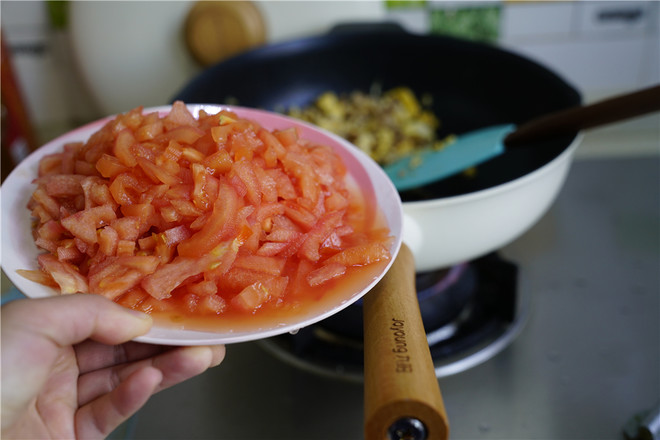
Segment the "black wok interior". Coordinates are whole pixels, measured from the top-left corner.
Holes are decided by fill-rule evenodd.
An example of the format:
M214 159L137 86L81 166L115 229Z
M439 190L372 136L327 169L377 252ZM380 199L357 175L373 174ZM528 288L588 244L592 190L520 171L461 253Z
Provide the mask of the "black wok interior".
M361 90L367 92L376 84L384 90L399 86L409 87L419 96L429 93L433 98L433 110L441 121L439 136L462 133L486 126L505 123L521 123L541 115L580 104L580 95L571 85L547 68L525 58L489 45L442 36L416 35L396 29L377 29L334 32L320 36L263 46L212 66L196 77L173 98L189 103L211 103L230 104L281 111L289 107L310 105L321 93L330 90L339 93ZM541 142L511 151L478 167L473 178L461 174L422 188L401 194L404 201L420 200L459 195L488 188L525 175L552 160L569 145L574 135Z

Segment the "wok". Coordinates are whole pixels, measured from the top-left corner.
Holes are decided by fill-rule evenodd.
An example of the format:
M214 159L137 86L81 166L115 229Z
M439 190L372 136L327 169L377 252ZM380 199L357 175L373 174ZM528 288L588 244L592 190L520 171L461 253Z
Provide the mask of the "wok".
M490 45L441 36L411 34L395 26L337 27L328 34L263 46L214 65L191 80L173 99L204 103L228 103L280 111L292 106L308 106L322 93L329 90L340 93L358 90L367 92L376 85L384 90L399 86L409 87L419 96L429 93L433 98L432 109L441 122L438 136L464 133L483 127L506 123L520 124L541 115L580 104L581 98L577 90L551 70L529 59ZM531 143L478 166L473 176L461 174L421 188L401 193L404 210L403 240L413 252L417 273L443 268L479 257L498 249L520 236L541 217L553 202L564 181L580 137L577 132L563 137Z

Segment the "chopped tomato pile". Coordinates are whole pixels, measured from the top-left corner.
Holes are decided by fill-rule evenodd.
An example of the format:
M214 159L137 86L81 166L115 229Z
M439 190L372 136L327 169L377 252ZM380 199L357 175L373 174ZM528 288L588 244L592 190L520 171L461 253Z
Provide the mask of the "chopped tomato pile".
M28 205L35 219L34 234L36 246L46 251L37 257L41 271L24 272L25 276L60 289L61 293L86 292L103 295L125 306L149 312L175 311L194 316L233 313L254 313L267 304L275 306L299 295L316 295L351 270L389 259L389 230L364 226L364 203L357 201L346 182L346 169L340 157L329 147L313 144L300 137L295 127L271 132L228 111L194 117L182 102L176 102L169 114L146 113L140 107L115 117L83 143L67 143L61 152L44 157L40 162L36 188Z

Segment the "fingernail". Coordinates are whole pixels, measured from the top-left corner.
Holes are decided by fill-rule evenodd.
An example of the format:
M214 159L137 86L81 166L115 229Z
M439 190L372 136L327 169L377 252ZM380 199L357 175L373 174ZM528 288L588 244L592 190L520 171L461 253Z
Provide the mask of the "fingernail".
M134 316L143 320L150 320L151 316L141 311L133 309L127 308L125 308L125 310Z

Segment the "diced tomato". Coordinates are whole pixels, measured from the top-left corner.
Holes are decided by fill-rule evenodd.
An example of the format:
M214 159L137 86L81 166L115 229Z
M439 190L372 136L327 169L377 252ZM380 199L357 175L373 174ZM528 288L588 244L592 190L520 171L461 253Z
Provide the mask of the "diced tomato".
M218 315L223 313L227 308L227 304L225 300L221 297L214 294L209 294L201 297L197 306L197 310L200 314L205 315L213 314Z
M161 148L159 144L154 142L144 142L142 143L137 143L132 146L131 150L136 159L141 158L145 159L151 162L155 162L161 153Z
M32 198L47 212L50 217L55 219L59 219L60 215L60 206L56 200L52 197L47 194L46 190L42 187L38 187L33 193Z
M246 228L250 230L249 236L242 246L245 253L250 254L255 254L259 247L259 245L263 235L262 232L263 232L260 224L255 222L249 222L246 220L240 223L240 228ZM239 212L239 216L244 213Z
M72 151L66 151L66 149L62 154L60 167L60 171L62 175L69 175L73 174L75 167L75 160L74 155Z
M156 159L156 164L160 166L167 161L178 162L182 155L183 149L180 144L176 141L170 140L167 145L167 146Z
M76 248L72 239L67 242L62 241L56 250L58 261L69 261L75 264L79 262L84 256L84 254Z
M194 142L193 147L194 148L202 153L204 157L206 157L217 150L217 145L210 134L207 127L200 127L203 134L198 140Z
M157 267L159 263L157 259L152 256L133 256L135 257L125 258L119 259L120 264L124 266L129 268L136 269L142 273L149 274L153 272Z
M158 166L149 160L141 157L138 157L136 161L140 167L151 180L155 183L163 183L167 185L174 185L182 183L181 179L177 176L169 173L162 167Z
M167 129L169 129L181 126L188 126L197 127L197 121L187 108L184 103L180 101L177 101L173 103L171 110L163 120L165 125Z
M136 203L136 204L121 206L121 213L126 217L130 217L138 220L136 226L137 228L140 225L151 225L155 221L154 216L156 215L154 206L149 203Z
M240 160L233 163L232 169L230 175L234 174L239 178L246 189L246 195L250 203L254 205L257 205L261 203L261 188L252 164L247 160Z
M142 107L137 107L125 113L118 116L116 120L117 126L119 130L122 127L127 127L133 129L137 128L143 123Z
M53 254L56 254L57 252L58 245L56 241L47 239L41 237L37 237L35 240L35 245L40 248L45 250Z
M119 159L113 156L107 154L103 154L100 159L96 163L96 168L103 177L110 178L116 177L118 175L126 172L129 168L121 163Z
M347 172L346 166L340 158L340 157L333 153L329 147L325 146L316 146L311 149L311 157L315 165L315 169L319 177L320 181L327 185L333 185L337 180L336 176L345 176Z
M317 286L325 283L333 279L341 276L345 274L347 269L344 265L335 262L331 262L309 272L306 277L307 283L311 286Z
M269 313L265 310L294 310L304 301L314 301L335 287L334 281L358 272L360 266L388 260L391 241L387 228L376 229L371 206L348 190L345 179L346 167L332 149L303 140L295 127L272 132L227 110L213 115L202 110L196 119L182 102L177 101L166 117L155 112L143 115L141 106L113 118L85 142L66 144L61 152L43 157L39 164L36 189L27 205L35 219L34 243L45 252L38 260L42 271L25 275L44 284L56 286L64 293L87 292L103 295L125 306L150 313L170 313L185 317Z
M118 204L114 201L107 185L103 180L96 177L85 177L80 184L83 191L85 203L84 204L85 210L96 206L105 205L111 206L113 210L117 208Z
M88 291L88 286L86 278L71 264L63 261L59 261L56 257L51 254L42 254L38 256L39 264L44 271L50 275L60 288L61 293L65 294L69 294Z
M320 257L320 253L319 250L322 244L332 232L336 228L341 224L343 212L339 211L334 211L321 218L311 231L307 235L299 251L299 255L308 259L311 261L318 261Z
M311 229L315 224L317 220L316 216L308 210L299 204L289 201L284 201L285 211L286 216L299 225L306 229Z
M138 307L142 312L155 314L158 313L166 313L174 310L174 306L168 302L159 300L148 295L148 296L145 300L140 303Z
M190 199L192 194L193 186L192 181L190 184L184 183L172 187L167 190L165 195L168 200L181 199Z
M88 141L85 144L81 151L82 158L89 163L95 163L100 159L102 155L112 153L114 141L116 134L113 129L114 123L110 122L100 130L92 135Z
M346 197L338 192L333 192L332 194L324 199L325 209L327 211L340 211L346 209L348 206L348 201Z
M97 238L96 229L100 227L108 224L117 218L113 208L105 205L83 210L61 220L61 225L75 236L89 243L97 243Z
M277 193L280 198L287 200L291 200L296 199L298 195L289 176L285 174L282 170L278 169L269 169L265 171L275 182Z
M173 247L192 236L192 231L184 225L180 225L168 229L161 233L156 235L157 239L163 241L165 245L169 247Z
M240 122L232 123L232 127L237 131L228 140L227 147L233 156L235 163L242 160L251 161L254 159L258 149L259 149L263 146L263 142L255 135L255 133L249 130L249 125L245 126L240 126Z
M31 209L31 216L39 221L39 223L43 223L53 219L49 213L45 210L43 206L39 205Z
M242 255L237 257L233 267L255 270L254 271L267 273L271 275L280 275L283 271L286 260L282 258L254 255Z
M75 171L75 165L76 159L75 152L76 154L75 148L68 146L73 146L78 144L68 144L64 146L64 151L62 155L61 170L61 175L73 175Z
M203 159L202 163L205 167L210 168L215 172L213 173L222 174L228 172L231 168L232 164L232 160L228 152L224 149L221 149L216 152L210 155Z
M62 197L75 196L83 193L81 183L85 176L69 174L57 174L55 175L48 175L40 178L35 181L36 184L41 185L45 188L47 194L52 197Z
M232 131L232 126L228 125L222 125L211 128L211 134L212 138L218 146L224 147L227 141L229 135Z
M312 164L307 156L301 153L290 151L286 155L282 160L284 168L288 174L293 176L298 180L298 184L302 196L314 202L317 200L320 189L318 180Z
M157 119L157 120L141 126L136 130L135 135L137 141L142 141L151 140L163 133L164 129L164 125L161 120Z
M195 275L202 273L206 268L197 258L183 257L177 257L169 264L160 266L154 273L146 277L141 283L142 288L152 296L157 299L162 299L170 297L172 291L187 279Z
M79 175L88 176L99 176L99 173L96 168L95 165L82 160L76 160L74 167L74 173Z
M118 303L125 307L133 309L138 309L141 303L151 297L142 289L138 287L129 290L116 299L117 303Z
M219 291L224 295L239 292L246 287L259 281L263 281L272 277L272 276L263 272L259 272L246 269L232 267L231 270L226 271L222 276L213 278L218 285Z
M60 223L51 219L45 222L38 228L37 233L39 237L44 239L56 241L60 239L60 238L66 231L61 225Z
M19 269L15 272L20 275L29 280L46 286L55 288L59 288L59 286L53 279L49 274L41 270L25 270Z
M117 244L116 252L117 256L130 256L134 255L134 250L135 252L136 245L135 241L127 240L119 240Z
M135 156L131 150L136 142L135 138L130 130L126 129L118 133L114 144L113 153L115 157L117 157L122 164L128 167L133 167L137 164Z
M155 249L157 241L155 234L152 234L152 235L138 239L138 246L141 251L152 251Z
M91 244L77 237L73 237L73 242L75 246L80 252L85 254L91 257L95 257L100 254L100 258L96 260L104 258L98 251L98 244Z
M292 127L284 130L277 131L273 133L279 142L284 146L292 146L296 144L298 140L298 133L296 127Z
M173 207L181 216L186 217L198 217L204 214L204 211L196 207L190 200L176 199L171 199L170 202Z
M219 185L218 180L211 176L206 167L199 163L195 163L191 165L191 169L194 183L192 195L193 204L198 208L206 211L213 202L217 198Z
M267 167L272 168L276 166L278 158L283 158L286 153L286 149L277 137L267 130L262 129L258 131L258 136L265 145L264 159L265 158Z
M285 291L288 281L288 277L273 277L262 281L258 281L246 287L230 301L232 305L247 312L254 312L265 303L275 298L279 298Z
M218 291L217 286L214 281L207 280L203 280L193 284L187 287L189 291L199 296L215 295Z
M177 248L179 255L184 256L198 256L207 253L225 239L234 227L234 221L238 204L238 198L231 186L225 184L221 184L218 197L214 203L212 213L200 231L196 232L193 236L179 244Z
M292 229L278 228L271 231L267 236L267 240L272 242L289 243L295 241L304 235L303 233Z
M171 141L175 141L181 144L192 145L202 137L204 133L203 131L195 127L191 126L182 126L175 128L171 129L161 135L160 138L164 140Z
M89 272L89 286L91 292L101 294L112 299L116 298L139 284L142 279L155 271L159 263L157 258L152 256L125 256L121 257L112 257L108 259L103 263Z
M142 235L141 226L141 221L139 217L129 216L123 216L125 217L118 218L112 221L110 224L112 227L118 234L120 240L124 240L135 241Z
M110 226L106 226L100 230L98 235L99 251L100 252L108 256L115 255L116 253L117 247L119 240L119 235L115 229Z
M93 288L93 292L107 297L110 299L114 299L136 286L144 276L144 275L137 271L128 269L124 267L113 267L114 271L109 271L103 279L97 279L97 277L90 277L90 284Z
M283 242L266 242L261 245L261 247L257 250L256 255L265 256L275 256L289 247L291 243Z
M200 299L200 297L195 294L191 293L187 293L182 296L181 303L185 312L192 313L196 312Z
M207 281L211 281L215 284L230 270L237 256L240 245L236 240L231 240L233 241L223 243L217 246L211 253L215 253L214 261L209 264L208 268L204 272L204 277Z
M255 212L254 216L257 222L263 223L265 220L272 219L273 217L282 215L285 211L285 207L283 204L275 202L269 202L267 203L263 203L259 205Z
M369 265L385 259L389 259L389 251L381 242L371 242L366 244L352 247L343 250L328 259L329 262L335 262L347 266Z
M55 174L59 174L61 171L62 153L53 153L55 154L46 155L40 160L38 172L38 177L42 177L48 175Z
M115 178L109 187L110 192L117 203L121 205L129 205L134 203L138 203L140 194L146 190L148 186L139 180L135 175L127 173L123 173L115 177Z
M176 248L172 246L168 246L163 240L156 239L155 246L153 251L153 255L157 257L161 262L162 264L166 264L170 262L175 258Z
M202 161L204 159L204 155L199 151L193 148L184 147L182 150L182 158L186 160L191 163L198 163Z

